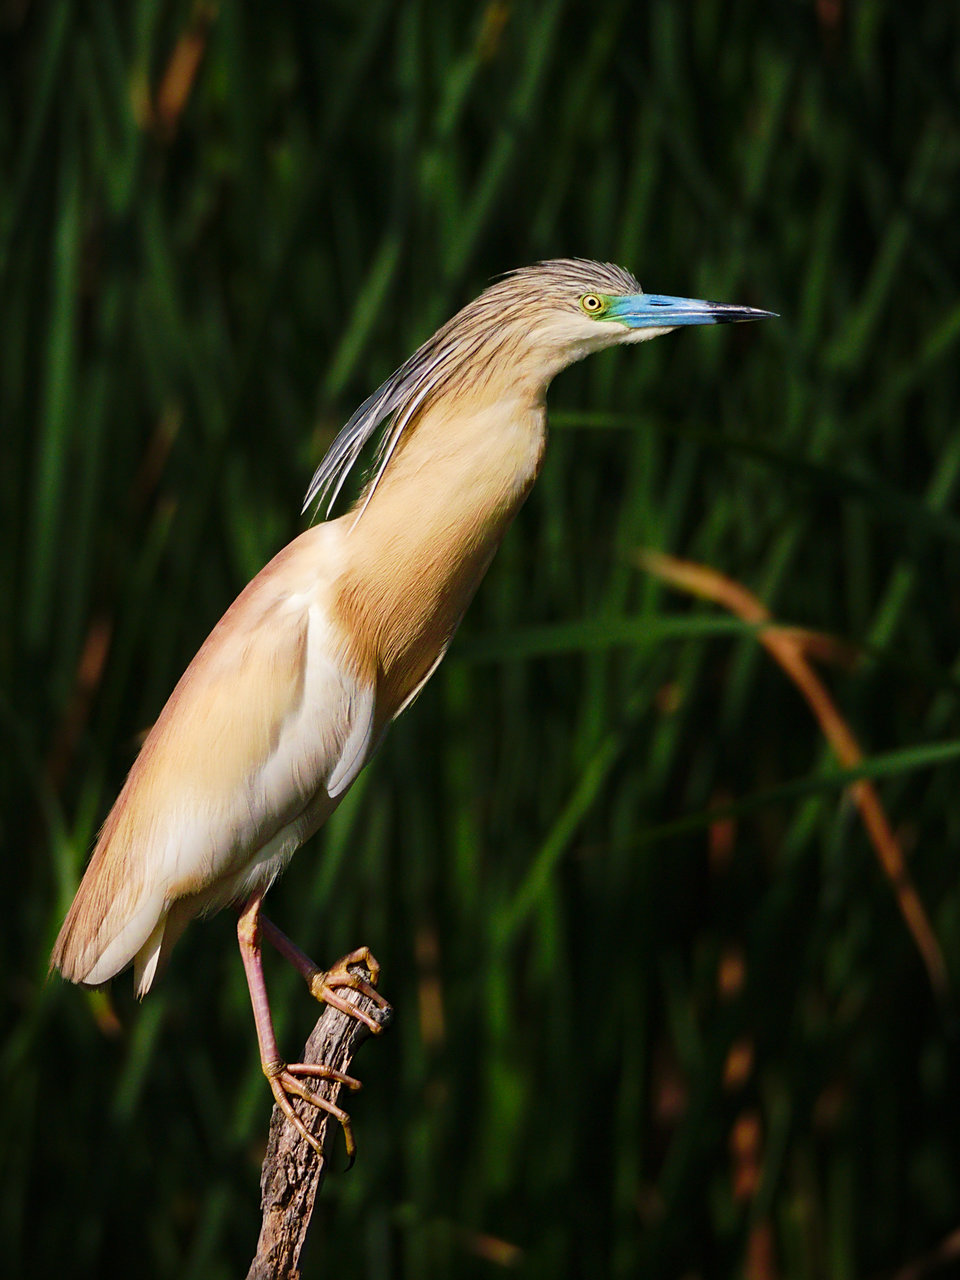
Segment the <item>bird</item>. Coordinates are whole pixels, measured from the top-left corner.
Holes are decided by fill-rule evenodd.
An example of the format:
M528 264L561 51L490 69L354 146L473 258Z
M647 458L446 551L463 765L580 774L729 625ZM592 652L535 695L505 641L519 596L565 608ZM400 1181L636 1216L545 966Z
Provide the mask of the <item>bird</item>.
M378 1023L340 994L351 986L385 1003L375 988L380 968L364 947L323 971L261 911L264 895L301 845L330 817L397 717L413 703L442 660L481 579L541 469L547 438L546 392L555 374L593 352L652 339L679 327L758 320L775 314L751 307L645 293L631 272L613 264L566 257L519 268L495 280L416 350L355 412L333 441L311 481L302 510L324 506L326 518L310 524L250 581L206 638L150 729L102 828L52 952L51 965L71 982L98 987L132 964L137 997L146 996L190 920L231 905L238 909L238 941L249 989L263 1072L280 1109L319 1153L319 1145L291 1106L296 1096L334 1113L343 1127L350 1161L355 1148L347 1113L303 1087L307 1077L330 1076L354 1089L359 1082L321 1067L283 1061L278 1050L262 966L262 942L267 940L301 972L314 996L380 1029ZM340 490L371 440L377 441L372 464L354 504L343 515L331 515ZM364 960L373 986L349 967Z

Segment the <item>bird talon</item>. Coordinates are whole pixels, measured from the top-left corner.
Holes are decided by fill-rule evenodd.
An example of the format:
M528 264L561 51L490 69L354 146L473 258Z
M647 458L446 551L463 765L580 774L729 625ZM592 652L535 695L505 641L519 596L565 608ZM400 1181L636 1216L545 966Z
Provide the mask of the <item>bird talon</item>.
M297 1079L298 1075L319 1079L329 1079L354 1091L362 1086L358 1080L321 1064L285 1064L281 1060L263 1064L263 1071L266 1076L276 1103L286 1118L317 1154L323 1159L323 1150L320 1141L308 1128L293 1106L291 1095L333 1116L339 1123L343 1132L348 1161L347 1168L352 1167L356 1157L356 1147L351 1120L347 1112L321 1095L308 1089Z
M364 1024L372 1034L379 1034L383 1029L380 1023L364 1010L336 994L335 989L328 984L326 975L320 974L316 980L310 983L311 994L320 1002L328 1005ZM359 984L355 986L351 983L351 988L365 993ZM336 985L349 985L337 983Z
M386 1006L386 1001L377 993L372 991L379 983L381 966L367 946L362 946L343 956L326 974L327 982L332 985L344 986L363 991L382 1006ZM362 965L370 975L369 982L354 972L349 966Z
M342 972L348 975L351 979L356 976L349 972L348 966L360 964L370 973L370 980L368 986L378 987L381 967L367 945L355 949L340 959L331 972L338 973Z
M279 1076L268 1077L275 1102L288 1120L319 1157L323 1159L323 1153L321 1145L318 1140L307 1128L294 1109L288 1095L286 1083Z
M369 1014L337 994L338 987L356 991L366 997L380 1009L385 1010L389 1008L388 1002L373 986L379 980L380 966L367 947L362 947L343 957L328 972L316 969L308 979L309 991L314 998L361 1022L374 1034L379 1034L382 1029L381 1024ZM347 966L363 963L372 977L369 982Z
M293 1074L316 1078L333 1080L342 1086L353 1091L359 1091L362 1087L362 1083L356 1078L321 1064L303 1063L294 1063L287 1066L287 1070Z

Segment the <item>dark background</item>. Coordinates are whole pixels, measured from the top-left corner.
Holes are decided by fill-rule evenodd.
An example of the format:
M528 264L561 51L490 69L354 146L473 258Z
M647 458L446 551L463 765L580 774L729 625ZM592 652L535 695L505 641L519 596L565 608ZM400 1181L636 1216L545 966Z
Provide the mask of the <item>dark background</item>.
M550 255L620 261L650 290L769 307L780 321L680 334L587 361L556 382L547 465L440 671L337 813L270 896L271 914L322 963L365 941L380 958L397 1025L356 1063L367 1087L352 1105L360 1153L354 1171L330 1175L317 1213L305 1276L892 1277L960 1228L958 987L960 429L960 17L951 3L714 0L230 4L8 0L0 5L0 795L2 1052L0 1240L9 1275L224 1277L243 1275L258 1232L258 1172L270 1113L230 913L189 929L165 978L138 1009L126 977L94 996L45 978L49 947L137 743L205 634L243 584L301 527L300 501L318 459L357 403L495 273ZM839 636L860 655L824 675L864 753L946 957L951 987L939 1002L816 720L754 636L716 607L670 591L636 566L640 545L700 561L744 583L784 622ZM281 1047L295 1056L317 1013L299 979L267 958Z

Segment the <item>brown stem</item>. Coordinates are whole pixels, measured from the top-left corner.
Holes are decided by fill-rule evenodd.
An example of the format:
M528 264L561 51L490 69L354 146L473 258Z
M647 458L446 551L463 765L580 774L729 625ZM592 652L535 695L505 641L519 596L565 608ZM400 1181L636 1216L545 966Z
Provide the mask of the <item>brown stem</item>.
M716 602L758 628L757 639L782 667L806 700L837 757L848 769L862 765L864 758L854 734L835 705L827 689L809 663L810 633L774 625L768 610L746 587L707 566L683 560L649 549L640 550L637 561L644 568L682 590ZM904 855L874 786L868 778L861 778L850 785L850 792L881 865L890 882L905 923L913 937L937 997L944 998L949 986L945 959L922 902L910 878ZM821 638L818 648L821 655L829 650L829 638Z

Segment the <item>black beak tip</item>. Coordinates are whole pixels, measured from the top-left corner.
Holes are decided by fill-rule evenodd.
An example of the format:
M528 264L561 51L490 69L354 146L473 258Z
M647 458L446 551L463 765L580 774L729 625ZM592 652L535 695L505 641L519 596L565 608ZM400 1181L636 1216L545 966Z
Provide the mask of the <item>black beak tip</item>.
M761 309L740 306L733 304L717 304L710 304L714 311L714 321L719 324L753 321L766 318L779 318L779 313Z

